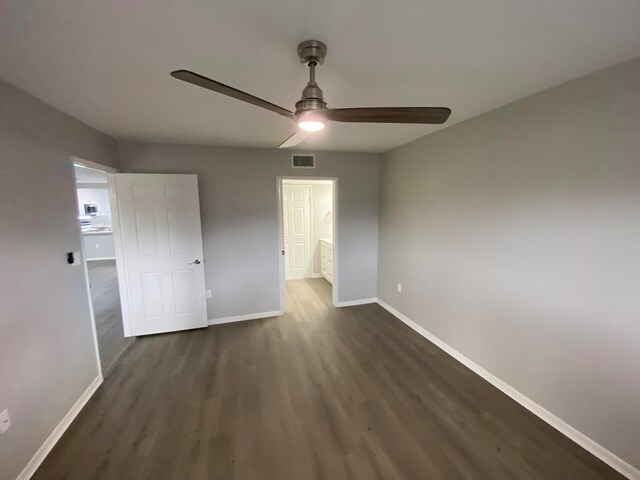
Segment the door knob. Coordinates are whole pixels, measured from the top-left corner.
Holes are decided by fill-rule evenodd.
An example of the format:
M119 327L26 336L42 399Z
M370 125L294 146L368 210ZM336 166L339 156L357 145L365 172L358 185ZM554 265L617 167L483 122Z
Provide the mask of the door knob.
M194 262L189 263L189 265L195 264L198 265L201 263L200 259L195 259Z

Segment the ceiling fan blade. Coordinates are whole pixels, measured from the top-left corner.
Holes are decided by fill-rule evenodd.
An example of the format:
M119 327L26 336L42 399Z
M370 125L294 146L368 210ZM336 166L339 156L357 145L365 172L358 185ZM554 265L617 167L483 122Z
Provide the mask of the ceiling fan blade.
M328 120L344 122L383 123L402 123L425 124L442 124L447 120L451 112L450 108L440 107L374 107L370 108L358 108L328 109L324 111Z
M187 70L177 70L170 73L173 77L178 79L234 98L274 112L292 119L294 118L294 113L284 108L266 101L257 97L198 74Z
M309 132L299 129L278 146L278 148L287 148L295 146L302 142L309 134Z

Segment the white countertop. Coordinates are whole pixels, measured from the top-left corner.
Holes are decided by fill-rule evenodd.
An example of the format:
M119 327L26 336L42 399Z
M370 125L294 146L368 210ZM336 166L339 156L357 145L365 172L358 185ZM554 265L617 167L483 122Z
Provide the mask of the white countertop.
M321 238L320 241L323 242L324 242L330 245L333 245L333 240L329 238Z
M112 235L114 231L110 230L87 230L82 232L83 235Z

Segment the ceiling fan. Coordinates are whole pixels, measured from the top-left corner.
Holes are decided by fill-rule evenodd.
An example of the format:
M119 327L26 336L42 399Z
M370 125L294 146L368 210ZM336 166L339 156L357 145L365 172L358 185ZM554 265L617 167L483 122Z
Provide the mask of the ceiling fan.
M370 123L442 124L447 120L451 112L450 108L440 107L377 107L355 108L327 108L327 104L324 100L322 91L315 80L315 67L323 64L327 49L325 44L316 40L308 40L299 44L297 52L301 62L308 66L310 78L302 93L302 99L295 104L295 113L272 103L188 70L178 70L171 72L172 76L178 79L237 99L274 112L290 119L297 123L299 130L286 139L278 148L285 148L295 146L303 140L309 133L323 129L328 121Z

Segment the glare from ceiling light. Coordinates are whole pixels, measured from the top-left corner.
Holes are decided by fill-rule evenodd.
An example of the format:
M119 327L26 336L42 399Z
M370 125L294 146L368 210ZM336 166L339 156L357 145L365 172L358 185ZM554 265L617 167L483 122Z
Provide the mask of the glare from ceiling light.
M315 110L308 110L299 112L301 111L296 112L296 120L298 127L302 130L310 132L315 132L321 130L325 127L327 120L325 116L321 111Z
M303 120L298 123L299 128L303 130L313 132L321 130L326 126L323 122L315 120Z

